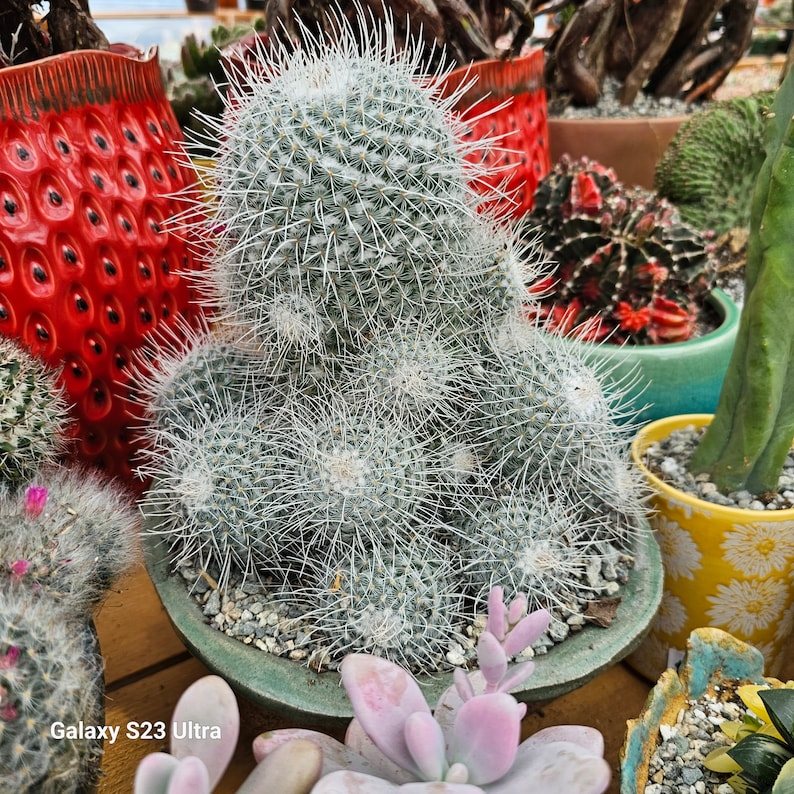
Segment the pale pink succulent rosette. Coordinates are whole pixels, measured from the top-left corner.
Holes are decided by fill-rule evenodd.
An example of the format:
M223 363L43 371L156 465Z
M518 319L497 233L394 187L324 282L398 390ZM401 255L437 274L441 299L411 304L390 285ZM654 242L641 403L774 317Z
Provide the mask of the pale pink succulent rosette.
M527 599L522 593L506 607L501 586L489 592L487 624L477 643L478 670L468 674L459 668L432 713L418 684L402 667L379 657L351 653L342 662L341 679L356 714L348 728L344 743L319 732L302 729L282 729L263 734L253 742L257 766L237 794L361 794L525 794L530 785L546 794L602 794L609 786L612 771L603 757L603 738L595 728L569 725L548 727L520 743L521 723L527 708L508 692L523 683L536 667L531 660L510 666L509 660L534 643L546 629L551 615L544 609L527 614ZM208 794L217 785L233 754L239 731L239 712L233 692L219 676L205 676L185 691L175 710L172 724L217 724L218 736L171 737L171 754L152 753L138 765L134 794Z
M444 692L432 713L418 684L404 669L382 658L359 654L347 655L341 666L341 679L356 714L347 731L344 744L323 734L301 729L276 730L258 737L254 743L254 754L259 762L282 745L298 738L315 742L323 749L323 772L311 794L355 792L417 794L524 794L530 782L546 794L602 794L608 787L612 773L603 757L603 738L597 730L583 726L555 726L542 730L520 743L521 721L527 709L508 692L523 682L535 669L532 660L511 667L507 661L537 640L548 625L549 613L542 609L526 615L526 599L520 595L508 607L503 603L501 587L491 590L486 628L478 640L479 670L467 674L458 668L453 685Z

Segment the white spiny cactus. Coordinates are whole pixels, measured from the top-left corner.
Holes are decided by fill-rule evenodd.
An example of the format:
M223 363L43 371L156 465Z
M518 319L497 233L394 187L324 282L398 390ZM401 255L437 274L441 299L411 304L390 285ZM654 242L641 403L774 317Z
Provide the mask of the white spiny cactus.
M309 617L331 638L334 655L364 648L427 670L444 657L462 620L471 617L492 584L504 584L508 596L525 589L536 606L558 606L581 589L587 557L597 565L604 545L628 546L640 522L641 509L624 468L627 434L614 419L620 396L603 395L596 373L557 339L548 339L526 319L531 281L546 274L547 264L524 230L509 229L478 211L478 168L466 158L494 141L462 142L454 96L442 99L436 85L443 75L423 76L418 47L396 48L388 22L383 32L362 32L340 19L336 39L311 40L297 51L277 43L259 50L243 85L232 84L226 114L214 127L219 156L209 183L211 216L198 224L210 263L204 275L207 300L218 306L214 335L232 334L257 350L247 381L272 398L232 401L216 368L224 358L208 359L179 398L180 404L201 406L202 420L185 434L164 428L153 434L154 448L144 471L155 482L146 500L173 547L173 557L208 569L221 580L276 577L285 597L310 608ZM442 605L426 592L432 585L443 598Z

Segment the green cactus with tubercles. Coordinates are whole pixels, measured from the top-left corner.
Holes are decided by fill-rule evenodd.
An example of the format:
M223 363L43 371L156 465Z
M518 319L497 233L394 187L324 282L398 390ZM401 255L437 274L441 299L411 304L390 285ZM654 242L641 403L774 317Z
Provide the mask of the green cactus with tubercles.
M415 670L434 671L446 666L444 656L455 639L455 625L462 611L462 594L449 551L440 544L423 541L421 546L409 542L363 549L354 544L336 558L326 561L316 587L292 594L296 599L307 598L314 607L310 613L312 624L326 635L330 653L338 662L346 653L363 652L384 657Z
M274 380L277 399L247 401L245 390L221 388L217 371L225 357L210 357L180 384L178 404L198 407L198 422L170 430L164 422L152 433L153 449L143 471L153 483L143 505L153 527L170 544L172 561L204 568L225 588L231 581L274 580L298 613L307 605L336 652L380 646L384 655L428 671L451 645L462 621L472 618L487 585L463 568L459 551L473 516L488 520L480 506L527 489L527 499L557 510L573 487L588 500L549 529L549 547L582 555L604 543L625 547L640 529L630 483L613 487L600 502L592 495L599 477L614 478L617 460L625 462L629 427L614 422L619 396L604 395L597 374L556 337L546 338L527 316L528 286L550 268L532 236L505 227L483 210L494 194L480 197L474 187L483 157L494 141L463 142L452 98L439 98L435 87L443 75L421 78L420 51L398 47L390 28L365 34L340 17L336 36L293 50L287 42L256 51L245 90L231 98L216 131L220 157L208 181L215 212L198 220L197 235L210 255L203 282L207 303L218 307L208 338L184 360L199 360L225 338L242 339L253 348L251 382ZM556 573L560 593L577 589L578 558L566 560ZM537 585L537 603L546 603L559 589ZM436 584L446 600L438 603L422 589Z
M75 621L73 615L47 596L23 586L0 587L0 763L3 790L44 794L72 794L96 786L102 748L101 741L52 735L52 726L104 725L102 673L96 644L86 623Z
M320 330L325 338L346 340L367 333L384 312L397 317L444 308L445 256L458 240L461 223L474 215L476 198L467 180L477 175L477 167L467 165L449 100L441 98L416 81L411 56L383 62L359 54L353 31L342 27L336 47L323 49L325 42L310 42L282 60L278 80L253 79L245 88L229 87L227 116L218 124L218 155L210 191L215 208L217 253L209 267L229 317L266 337L273 329L273 304L285 295L305 294L318 313ZM367 32L373 50L388 43Z
M718 487L723 491L745 490L759 494L777 490L778 479L794 437L794 244L794 226L791 221L794 203L794 76L790 70L779 89L766 119L765 142L766 156L753 190L745 282L745 301L736 342L713 419L690 463L694 472L709 471Z
M68 424L66 403L53 371L19 344L11 339L0 337L0 482L16 487L27 482L39 466L55 459L64 448L64 433Z
M286 575L296 558L295 543L299 538L290 534L290 522L285 520L291 505L280 483L283 466L278 450L278 436L260 418L243 407L230 406L224 411L214 412L188 434L163 432L150 461L141 468L155 479L144 498L144 505L161 520L158 531L173 548L178 560L191 559L216 579L221 590L225 590L230 575L237 574L255 579L265 574Z
M746 97L739 97L712 103L683 123L672 140L657 167L654 182L657 192L675 205L684 221L697 228L722 234L736 227L748 227L750 219L750 208L753 186L764 159L764 115L774 98L774 92L762 92Z
M473 504L470 517L463 525L460 540L463 575L479 602L484 601L491 588L498 585L512 593L527 592L530 609L572 603L576 584L581 589L588 561L598 556L583 510L562 500L530 499L519 491L506 494L487 497Z

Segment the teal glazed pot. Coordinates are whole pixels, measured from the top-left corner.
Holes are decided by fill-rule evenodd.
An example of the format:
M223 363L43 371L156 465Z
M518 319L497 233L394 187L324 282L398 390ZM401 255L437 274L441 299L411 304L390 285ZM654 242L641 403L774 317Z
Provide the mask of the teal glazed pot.
M731 298L721 290L715 288L710 297L711 304L721 321L719 327L705 335L679 343L648 345L620 346L571 341L587 361L602 373L602 380L607 388L613 387L626 393L626 405L639 412L635 420L641 423L679 414L714 412L737 334L740 310Z
M145 564L162 603L176 632L191 652L212 671L224 678L240 696L267 711L281 715L297 726L306 725L336 727L352 718L353 712L338 673L330 671L319 673L299 662L275 656L232 638L207 623L200 606L189 594L182 576L172 574L166 542L145 530L154 528L152 517L146 517L142 536ZM661 601L663 574L660 550L650 531L640 534L634 551L635 563L631 577L620 593L621 599L615 619L607 629L591 624L537 658L535 671L520 690L513 693L518 700L528 702L548 701L575 689L618 662L638 647L646 635ZM452 673L417 677L429 703L435 703L443 691L452 684Z
M697 628L689 636L686 651L678 670L669 668L663 672L650 694L638 718L628 721L625 741L620 754L620 794L634 794L644 791L648 778L650 761L656 747L661 725L675 725L679 711L687 707L688 702L698 700L708 693L714 695L717 688L728 682L736 684L765 684L763 674L764 662L762 653L754 647L717 628Z

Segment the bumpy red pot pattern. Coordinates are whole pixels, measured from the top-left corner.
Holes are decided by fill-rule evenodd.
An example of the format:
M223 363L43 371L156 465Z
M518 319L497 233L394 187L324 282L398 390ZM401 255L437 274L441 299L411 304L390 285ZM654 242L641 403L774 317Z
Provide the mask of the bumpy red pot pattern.
M46 59L33 64L0 70L0 297L0 333L19 338L45 360L58 368L74 410L77 454L115 474L129 476L134 463L142 408L136 399L132 359L153 331L159 339L166 330L195 322L198 311L187 275L200 265L186 241L167 228L167 221L185 206L169 196L194 182L193 172L174 154L182 135L164 93L156 52L140 59L110 52L84 51Z

